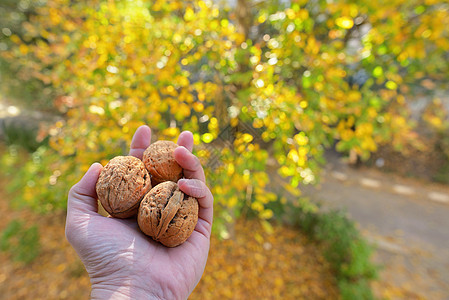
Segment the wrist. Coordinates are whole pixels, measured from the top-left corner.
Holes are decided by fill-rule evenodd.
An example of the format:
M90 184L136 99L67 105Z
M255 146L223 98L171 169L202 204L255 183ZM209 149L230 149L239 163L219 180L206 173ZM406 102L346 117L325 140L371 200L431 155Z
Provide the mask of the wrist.
M156 300L165 299L169 299L169 297L165 297L162 292L155 289L154 290L144 289L138 287L126 285L122 285L118 286L112 285L96 284L98 285L92 285L91 295L91 299L99 300L102 299L152 299Z

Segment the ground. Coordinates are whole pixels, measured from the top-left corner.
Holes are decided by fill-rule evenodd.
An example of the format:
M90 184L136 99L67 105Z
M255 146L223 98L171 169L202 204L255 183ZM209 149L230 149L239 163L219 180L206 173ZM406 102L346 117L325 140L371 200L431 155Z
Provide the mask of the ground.
M335 280L326 262L322 256L320 248L295 229L280 225L274 225L272 234L268 234L256 220L239 220L236 224L235 239L223 240L213 237L207 266L203 278L189 299L246 299L250 298L291 299L338 299L338 293ZM0 212L2 216L0 223L0 231L14 218L24 219L27 225L38 224L41 240L41 254L30 264L11 261L11 253L0 252L0 293L2 299L87 299L90 291L90 283L86 272L76 253L67 242L64 235L65 213L61 212L43 216L38 215L27 210L11 210L8 203L8 198L3 194L0 201Z
M320 184L315 187L303 187L305 194L323 205L323 209L337 208L346 210L350 218L356 221L366 238L377 247L376 262L382 266L379 282L373 285L379 297L390 299L449 299L449 293L449 223L449 187L420 179L403 177L393 173L387 173L371 168L364 167L354 168L349 167L336 154L330 154L328 158L329 163L326 167Z
M427 151L421 151L413 147L408 147L407 150L402 153L395 151L391 145L380 146L377 152L373 153L371 157L366 164L376 169L376 165L381 166L379 169L386 173L390 173L402 176L402 177L411 178L423 179L427 181L439 181L445 183L449 183L449 164L448 159L441 150L440 137L435 134L430 134L426 137L422 136L422 143L427 146Z

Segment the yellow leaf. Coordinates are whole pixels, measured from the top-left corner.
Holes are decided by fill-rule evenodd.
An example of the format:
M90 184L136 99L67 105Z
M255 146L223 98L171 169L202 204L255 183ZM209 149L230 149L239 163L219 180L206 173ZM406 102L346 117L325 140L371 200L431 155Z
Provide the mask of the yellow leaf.
M336 24L340 27L345 29L349 29L353 27L354 23L352 19L348 17L341 17L336 19Z
M188 7L186 10L185 14L184 15L184 20L188 21L192 21L195 17L195 14L192 8Z
M284 165L280 167L279 172L280 175L285 177L292 176L294 174L294 170Z
M289 152L287 157L293 161L293 162L297 163L299 159L299 157L298 153L295 149L291 149Z
M272 234L274 231L273 226L268 221L264 220L261 221L262 226L264 229L268 234Z
M96 105L92 105L90 106L89 107L89 112L94 113L92 114L104 115L104 109L101 107Z
M176 127L170 127L165 129L161 132L165 135L170 137L174 137L178 135L179 135L179 131L181 131Z
M238 197L234 195L235 196L231 196L228 201L228 205L230 208L235 207L235 206L238 202Z
M19 48L19 51L24 55L26 55L27 54L29 49L27 45L23 44L21 44Z
M16 35L14 34L10 36L10 39L12 42L17 44L21 42L21 39Z
M262 212L264 209L264 207L262 203L260 202L256 202L258 201L254 202L251 205L251 209L253 209L255 211Z
M396 90L398 86L397 85L394 81L387 81L385 85L388 89L392 90Z
M258 215L263 219L269 219L273 217L273 211L269 209L265 209Z
M253 136L249 134L245 133L244 135L243 133L242 139L245 143L249 143L253 140Z
M257 118L255 119L254 119L253 123L253 127L256 128L261 128L263 126L263 122L259 119Z
M264 23L265 22L267 18L266 14L261 14L258 18L258 22L260 23Z
M200 134L196 133L194 133L193 136L194 144L196 144L196 145L200 143Z
M295 140L299 146L303 146L308 144L308 137L303 134L304 133L298 133L300 134L296 134L294 137Z
M228 176L230 176L234 174L235 169L234 164L230 163L229 163L227 167L227 172Z
M202 141L206 143L208 143L212 142L214 138L212 134L210 133L206 133L202 135Z

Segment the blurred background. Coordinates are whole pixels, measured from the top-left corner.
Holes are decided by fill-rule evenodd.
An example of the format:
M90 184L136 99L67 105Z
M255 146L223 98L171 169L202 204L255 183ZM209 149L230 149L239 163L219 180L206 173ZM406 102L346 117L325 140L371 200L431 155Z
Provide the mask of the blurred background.
M158 1L95 0L87 1L53 0L0 0L0 211L0 295L5 299L87 299L90 285L86 270L64 238L66 198L69 189L96 160L104 164L114 156L126 154L133 134L140 125L147 124L153 129L154 138L175 140L183 129L194 133L195 154L201 158L215 201L215 214L211 252L204 276L192 295L191 299L449 299L449 3L441 0L316 0Z

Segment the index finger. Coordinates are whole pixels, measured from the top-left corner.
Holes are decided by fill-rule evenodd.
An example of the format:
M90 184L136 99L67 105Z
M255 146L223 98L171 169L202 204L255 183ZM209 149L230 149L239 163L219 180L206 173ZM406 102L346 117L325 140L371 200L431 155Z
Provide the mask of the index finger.
M136 131L134 135L131 143L129 155L136 157L142 160L143 154L144 152L150 144L151 140L151 130L148 126L144 125L139 127Z
M183 146L191 152L192 152L194 142L193 139L193 134L189 131L183 131L179 136L177 142L177 143L179 146Z

